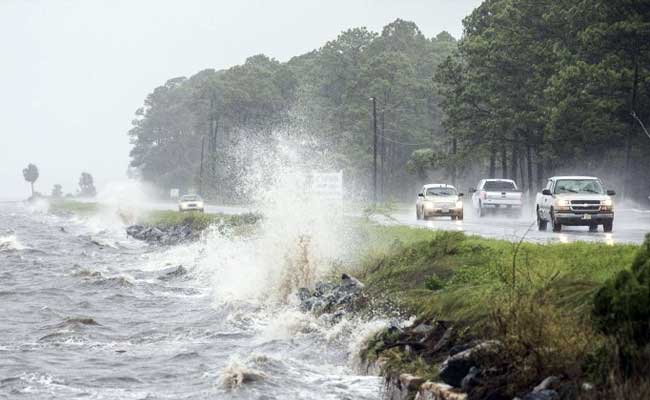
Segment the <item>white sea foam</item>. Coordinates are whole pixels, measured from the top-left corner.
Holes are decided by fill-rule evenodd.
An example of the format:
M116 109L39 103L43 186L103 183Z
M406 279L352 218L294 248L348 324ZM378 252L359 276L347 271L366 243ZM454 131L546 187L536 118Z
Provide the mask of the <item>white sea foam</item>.
M267 375L263 372L246 365L246 363L241 360L236 356L232 356L225 368L222 369L220 373L220 383L225 389L234 390L239 388L245 384L266 379Z
M27 249L27 247L22 244L16 237L15 235L8 235L6 236L0 236L0 251L17 251Z

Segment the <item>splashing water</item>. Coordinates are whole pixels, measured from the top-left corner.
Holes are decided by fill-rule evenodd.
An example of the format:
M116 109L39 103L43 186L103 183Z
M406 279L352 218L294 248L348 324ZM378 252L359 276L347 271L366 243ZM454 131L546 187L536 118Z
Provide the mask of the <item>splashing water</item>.
M68 398L81 392L93 398L191 398L364 399L378 399L381 379L356 375L353 358L364 338L384 325L385 321L362 322L348 316L334 326L327 320L300 312L292 295L297 288L312 285L330 272L332 264L348 259L354 247L340 205L325 201L310 193L307 183L312 166L290 141L280 138L276 149L251 164L242 191L246 191L264 217L253 235L237 236L209 229L199 241L171 247L141 246L96 246L93 234L103 230L102 238L124 240L124 222L112 215L125 204L147 203L146 197L139 199L137 186L119 186L99 192L98 201L115 206L107 214L81 223L62 219L55 222L34 218L17 235L45 252L11 260L16 265L8 273L20 275L16 282L29 282L29 298L24 297L24 287L3 296L12 328L8 331L18 333L0 342L0 350L13 362L7 367L0 366L1 375L18 378L5 388L14 393L28 393L34 397ZM55 330L62 322L90 318L98 324L73 324L65 334ZM20 376L45 373L61 384L27 381ZM183 276L160 279L170 269L181 265L187 271ZM25 304L48 304L47 308L25 313ZM41 360L55 357L60 363L50 364ZM36 316L29 319L18 317L25 314Z
M15 235L9 235L7 236L0 236L0 251L23 250L27 248L21 244L17 239Z
M223 387L230 390L238 389L240 387L244 384L259 381L268 377L262 372L247 366L237 357L232 357L228 364L220 373L220 382Z

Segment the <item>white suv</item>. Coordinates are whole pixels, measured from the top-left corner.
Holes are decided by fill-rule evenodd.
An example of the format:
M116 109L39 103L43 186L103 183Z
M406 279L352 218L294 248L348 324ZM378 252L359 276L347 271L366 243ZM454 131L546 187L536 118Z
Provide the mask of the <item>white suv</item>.
M436 216L450 216L452 220L463 220L463 200L462 202L463 193L458 193L454 186L445 184L430 184L423 186L418 196L416 203L416 216L418 220Z

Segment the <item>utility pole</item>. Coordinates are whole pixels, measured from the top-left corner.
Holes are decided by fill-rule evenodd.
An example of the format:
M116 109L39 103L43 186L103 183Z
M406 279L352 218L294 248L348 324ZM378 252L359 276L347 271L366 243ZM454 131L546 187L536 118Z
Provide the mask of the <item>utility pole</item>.
M205 141L205 137L203 134L201 144L200 170L199 173L199 195L203 196L203 191L202 193L203 185L203 167L204 153Z
M630 126L626 137L625 152L624 178L623 183L624 183L623 190L623 199L629 198L632 191L630 187L631 185L630 179L631 167L632 138L635 128L636 122L634 118L636 114L635 112L636 108L638 84L639 79L638 62L636 54L634 60L634 76L633 87L631 97L631 112L632 118L630 121Z
M211 188L210 193L213 196L217 199L219 185L217 177L217 166L218 158L217 154L218 144L218 131L219 117L217 111L217 99L216 94L214 91L210 98L209 127L207 148L208 154L208 168L209 184Z
M371 98L373 105L373 166L373 202L376 206L377 202L377 145L378 141L377 132L376 104L376 99L373 95Z
M379 156L380 160L379 171L379 187L380 185L379 194L379 198L381 202L385 202L384 186L385 188L385 170L384 161L386 157L386 146L385 136L386 138L385 125L384 113L382 110L381 121L381 134L379 140Z
M451 175L452 185L456 186L457 166L457 161L456 157L457 151L457 140L455 136L452 140L452 153L454 158L452 162L452 171Z

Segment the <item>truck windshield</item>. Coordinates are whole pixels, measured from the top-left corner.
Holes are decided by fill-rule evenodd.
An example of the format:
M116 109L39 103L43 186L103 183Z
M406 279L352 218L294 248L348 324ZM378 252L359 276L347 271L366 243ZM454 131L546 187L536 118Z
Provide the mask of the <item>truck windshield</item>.
M514 183L509 181L486 181L484 185L483 190L488 191L518 191Z
M428 188L426 191L426 196L455 196L458 194L457 193L456 189L448 187L431 187L433 188Z
M555 193L558 194L566 193L599 194L603 194L604 192L602 186L598 180L590 179L573 179L569 180L558 180L555 187Z
M200 201L200 197L195 195L184 195L186 196L182 196L181 201Z

